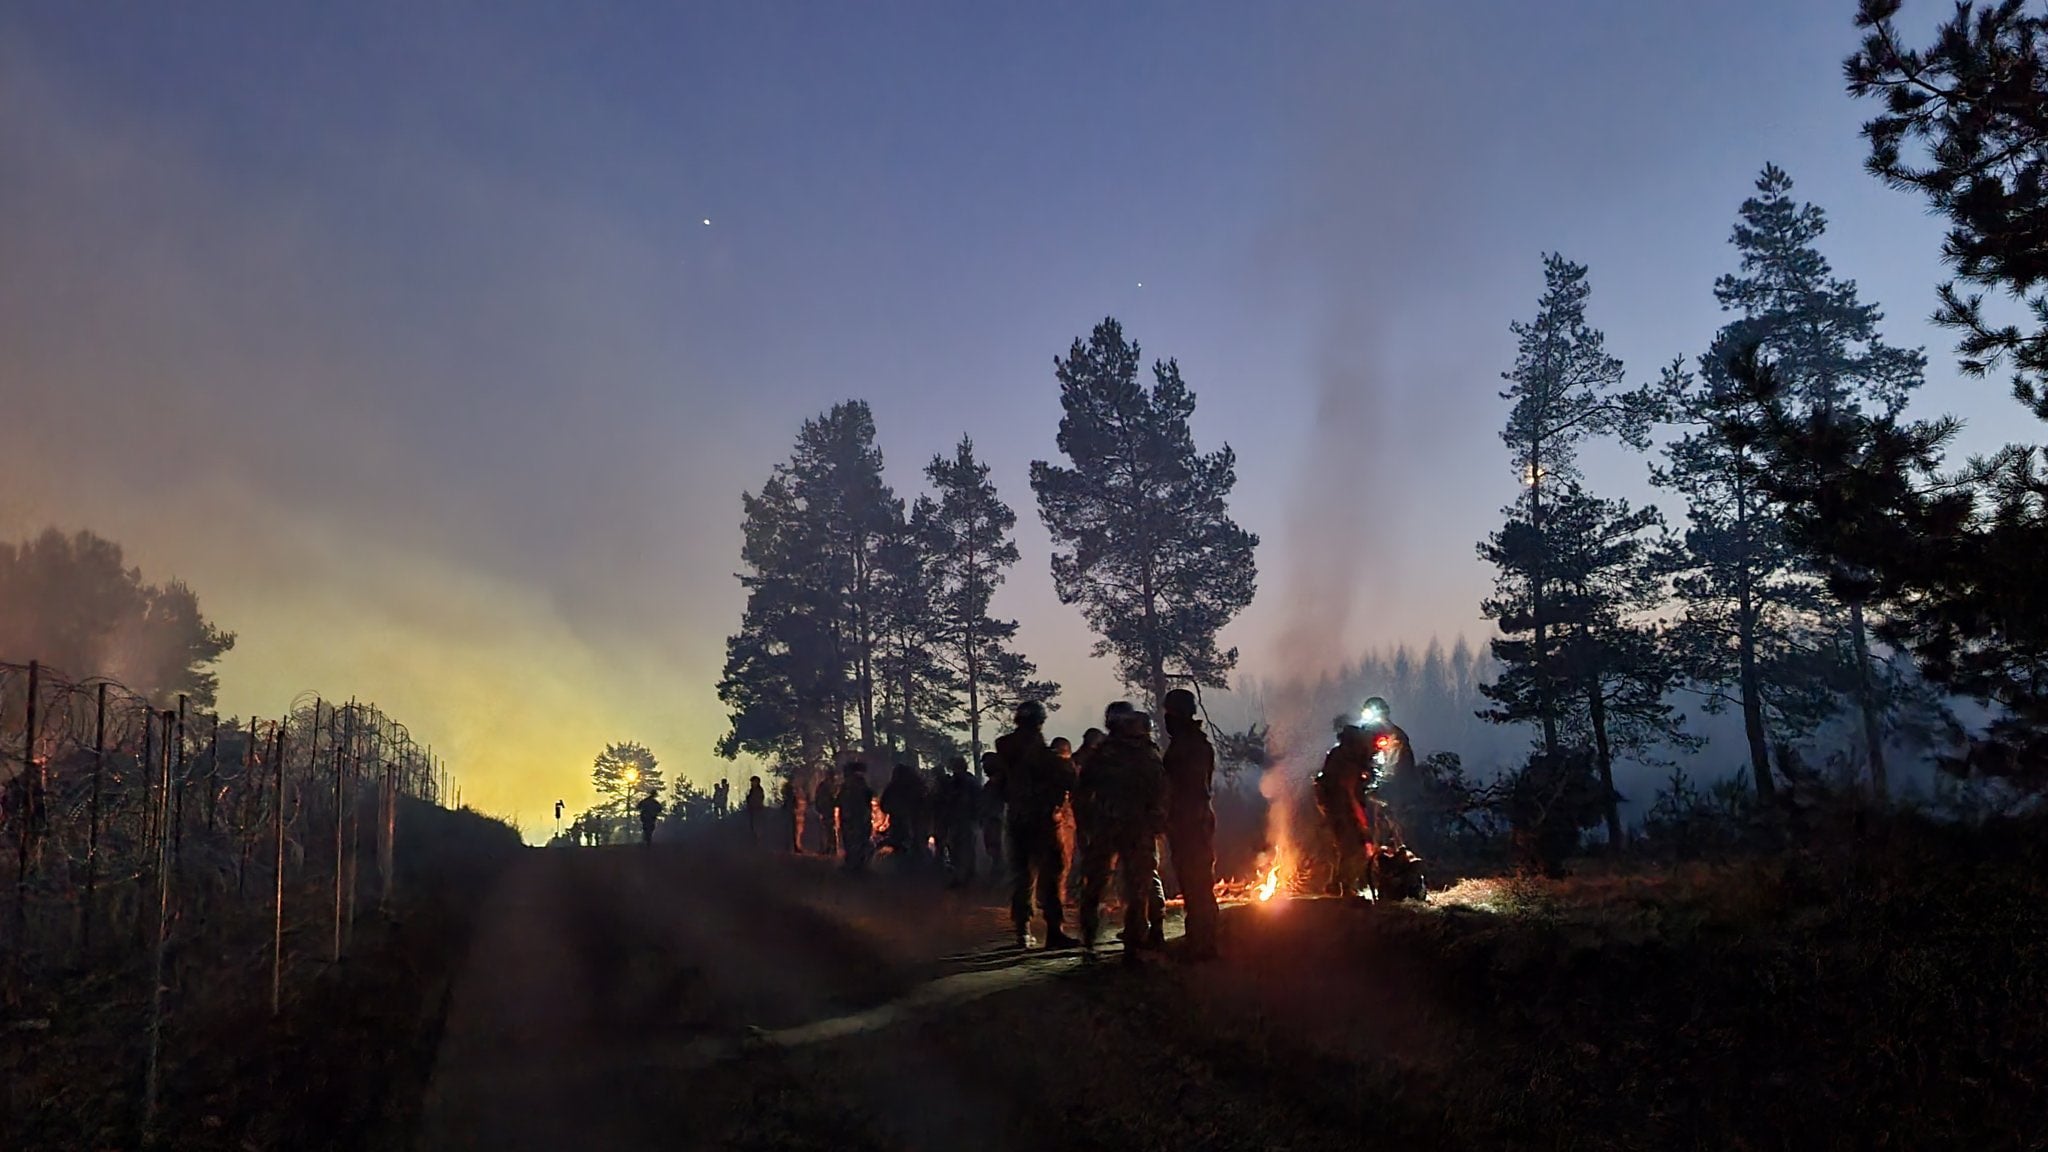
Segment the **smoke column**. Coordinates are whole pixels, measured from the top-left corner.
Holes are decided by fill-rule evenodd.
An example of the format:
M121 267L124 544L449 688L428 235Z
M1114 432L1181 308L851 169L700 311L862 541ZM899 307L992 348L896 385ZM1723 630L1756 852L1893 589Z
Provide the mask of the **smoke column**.
M1375 501L1393 498L1394 470L1386 464L1383 405L1375 390L1360 332L1367 327L1356 315L1332 317L1330 338L1325 341L1309 447L1298 472L1285 535L1288 549L1285 611L1270 665L1279 670L1268 705L1268 761L1258 786L1268 804L1266 844L1276 852L1284 880L1301 860L1296 837L1310 834L1300 824L1311 810L1307 793L1329 735L1319 708L1318 684L1348 664L1358 605L1384 589L1390 574L1376 569L1372 532L1382 528L1371 514Z

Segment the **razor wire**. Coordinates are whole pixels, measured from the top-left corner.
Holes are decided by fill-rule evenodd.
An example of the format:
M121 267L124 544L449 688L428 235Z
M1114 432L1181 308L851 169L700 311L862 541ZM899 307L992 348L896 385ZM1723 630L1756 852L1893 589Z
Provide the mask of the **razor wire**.
M386 906L393 896L400 801L442 806L455 789L448 769L406 727L373 704L302 694L275 718L224 718L174 694L145 695L107 678L72 679L41 664L0 662L0 872L10 873L0 916L0 1003L19 1004L55 989L81 970L144 978L149 1053L145 1079L145 1124L156 1108L158 1059L167 991L193 963L233 968L265 992L274 1016L304 980L343 958L364 905Z

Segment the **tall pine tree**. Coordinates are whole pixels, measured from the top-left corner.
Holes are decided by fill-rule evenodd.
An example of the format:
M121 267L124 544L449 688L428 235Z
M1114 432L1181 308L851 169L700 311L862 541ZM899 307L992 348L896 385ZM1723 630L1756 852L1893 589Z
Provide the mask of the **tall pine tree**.
M1918 194L1949 222L1943 255L1956 277L1941 287L1937 321L1960 332L1961 367L1974 376L2007 369L2015 398L2048 420L2048 17L2020 0L1960 5L1927 49L1909 48L1895 24L1899 0L1862 0L1858 21L1866 40L1845 66L1852 94L1882 101L1885 110L1865 125L1870 170L1894 187ZM1910 648L1929 681L1998 706L1991 740L1971 753L1975 768L2048 784L2048 482L2041 473L2038 444L2015 444L1936 483L1926 475L1939 461L1944 422L1916 428L1874 419L1858 430L1820 429L1821 435L1780 443L1809 457L1802 470L1823 475L1849 467L1864 476L1853 519L1872 531L1832 534L1831 551L1870 576L1876 600L1894 609L1880 634ZM1984 310L1990 292L2020 303L2024 320L2004 323Z
M990 616L993 594L1019 556L1011 535L1016 518L989 478L989 467L975 456L972 439L963 435L952 456L935 455L925 469L935 496L919 498L912 515L915 534L931 567L934 579L932 654L950 674L955 696L952 712L967 729L973 764L980 765L985 717L1003 714L1027 698L1055 707L1059 685L1036 677L1036 666L1012 648L1018 623Z
M1719 344L1723 357L1713 366L1725 374L1728 354L1754 349L1769 358L1779 386L1779 399L1800 416L1853 420L1864 413L1895 418L1924 379L1925 357L1920 351L1886 345L1878 331L1882 310L1860 300L1855 282L1836 278L1817 246L1826 229L1825 215L1818 206L1793 200L1791 177L1774 165L1767 164L1756 183L1757 194L1743 203L1732 240L1740 254L1740 271L1718 279L1715 293L1723 308L1741 314L1723 330ZM1820 565L1829 593L1848 611L1844 624L1873 788L1880 797L1887 791L1883 747L1888 718L1866 620L1871 585L1863 573L1816 556L1801 546ZM1716 386L1739 388L1734 381L1716 380ZM1738 403L1738 414L1755 406Z
M1645 757L1658 747L1694 743L1668 700L1680 673L1650 616L1666 596L1654 562L1663 520L1655 508L1632 509L1626 501L1594 499L1574 481L1552 488L1542 535L1526 516L1516 516L1480 547L1480 555L1497 566L1496 595L1482 606L1507 634L1494 645L1503 666L1499 678L1480 688L1494 706L1481 715L1499 723L1528 723L1549 714L1562 737L1591 749L1603 792L1610 845L1624 841L1613 769L1617 757ZM1550 659L1537 665L1527 635L1534 630L1533 573L1539 556L1547 580Z
M1576 704L1564 679L1554 635L1563 617L1558 598L1557 550L1566 544L1549 524L1553 493L1576 493L1579 476L1576 460L1579 445L1593 435L1616 434L1631 445L1645 446L1652 401L1642 392L1622 392L1623 364L1605 351L1603 335L1585 322L1590 289L1586 267L1551 253L1544 260L1545 287L1535 319L1510 325L1519 345L1514 367L1503 375L1509 386L1500 396L1513 402L1503 434L1524 490L1507 510L1508 526L1480 547L1481 555L1500 568L1496 595L1483 606L1504 634L1491 647L1503 667L1502 678L1480 690L1498 706L1486 716L1500 722L1533 722L1540 728L1543 750L1553 757L1559 752L1561 723Z
M878 747L877 704L888 586L882 574L885 549L902 534L903 506L884 481L872 414L864 401L848 401L803 424L791 460L779 465L758 494L745 494L741 584L749 593L740 631L728 639L728 658L718 691L729 712L732 727L717 749L728 758L746 752L767 757L787 772L805 770L854 743L865 750Z
M1196 401L1173 360L1153 363L1151 387L1140 383L1141 350L1110 317L1055 362L1064 413L1056 441L1069 466L1033 461L1030 481L1055 548L1051 571L1062 603L1078 604L1099 638L1094 654L1113 657L1123 682L1142 689L1157 707L1174 676L1221 688L1237 660L1237 649L1218 649L1217 632L1254 597L1256 535L1243 530L1228 516L1227 499L1235 481L1234 454L1227 445L1212 453L1197 452L1189 425Z

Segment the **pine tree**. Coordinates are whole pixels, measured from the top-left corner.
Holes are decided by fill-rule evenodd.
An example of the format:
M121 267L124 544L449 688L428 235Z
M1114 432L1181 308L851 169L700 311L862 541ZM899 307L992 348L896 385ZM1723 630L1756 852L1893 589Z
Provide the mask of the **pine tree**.
M950 458L935 454L925 470L936 496L919 499L912 517L917 535L933 567L935 582L933 655L949 670L957 694L952 711L967 728L972 763L978 766L983 748L983 722L990 715L1001 715L1025 699L1037 699L1055 709L1059 685L1035 678L1036 666L1012 649L1018 623L991 617L990 608L994 593L1019 555L1011 535L1016 518L989 478L989 467L975 456L972 440L964 435Z
M1674 364L1661 382L1677 421L1687 429L1667 444L1664 465L1651 467L1651 481L1686 498L1688 523L1680 545L1665 554L1683 610L1669 637L1709 713L1736 706L1742 715L1752 778L1760 801L1776 795L1769 754L1773 745L1805 735L1836 710L1841 670L1829 656L1835 626L1821 616L1828 600L1786 537L1780 511L1764 481L1770 463L1753 441L1729 433L1760 418L1758 407L1731 378L1724 344L1702 358L1703 376L1694 376Z
M1906 48L1894 23L1898 0L1863 0L1857 20L1867 37L1845 66L1852 94L1883 100L1884 112L1864 125L1869 169L1894 187L1917 193L1950 222L1943 253L1956 278L1941 286L1937 321L1960 332L1961 367L1972 376L2009 368L2014 397L2048 420L2048 97L2048 14L2030 13L2022 0L1959 6L1926 51ZM1991 740L1972 753L1977 768L2048 782L2048 490L2038 466L2039 446L2019 443L1935 482L1927 474L1939 461L1941 421L1918 429L1874 422L1807 441L1818 473L1851 465L1866 475L1856 522L1892 530L1838 535L1830 544L1873 581L1873 597L1896 613L1879 634L1911 649L1922 673L1935 684L1998 705ZM2024 304L2025 325L1986 317L1983 296L1993 291ZM1933 461L1916 456L1923 444L1934 449Z
M1114 657L1120 678L1160 703L1172 676L1222 688L1237 659L1237 649L1219 650L1216 635L1254 597L1256 536L1240 528L1228 515L1227 498L1235 482L1234 454L1228 446L1207 454L1196 451L1189 423L1196 402L1175 361L1154 362L1152 387L1139 383L1140 351L1112 317L1097 325L1086 342L1076 338L1067 357L1055 359L1064 413L1056 442L1072 466L1033 461L1030 481L1054 545L1053 576L1062 603L1078 604L1099 638L1094 654Z
M883 480L872 415L864 402L850 401L804 423L790 461L778 465L759 493L743 495L744 522L741 583L749 593L740 631L728 639L728 656L718 693L730 712L731 729L717 747L722 756L755 753L783 767L810 767L850 746L849 720L863 749L877 748L877 654L882 642L884 585L880 575L883 549L902 533L903 507Z
M1663 518L1655 508L1632 509L1626 501L1593 499L1574 481L1554 488L1546 514L1547 535L1540 536L1527 516L1514 518L1480 547L1480 554L1498 568L1497 593L1482 606L1506 634L1493 647L1504 666L1499 678L1479 689L1494 705L1481 716L1498 723L1529 723L1549 714L1557 731L1592 750L1592 765L1605 792L1604 810L1611 845L1624 841L1612 768L1620 755L1642 756L1660 745L1693 743L1667 699L1679 680L1679 668L1646 616L1662 603L1665 594L1654 560ZM1547 576L1550 659L1539 666L1533 655L1534 578L1539 561Z
M1481 547L1481 555L1501 567L1501 594L1486 602L1486 610L1506 634L1492 643L1493 654L1506 666L1499 681L1480 690L1502 706L1485 715L1500 722L1534 722L1540 727L1545 753L1558 754L1560 722L1573 705L1561 675L1552 634L1557 623L1552 552L1562 544L1549 527L1548 514L1552 490L1573 490L1578 480L1577 449L1589 436L1615 434L1631 445L1645 446L1652 404L1646 393L1621 391L1623 364L1605 352L1603 334L1586 324L1587 268L1551 253L1544 258L1545 287L1535 320L1510 324L1519 344L1514 367L1502 376L1510 385L1500 396L1514 402L1501 437L1511 451L1524 491L1507 510L1509 525Z
M1790 176L1774 165L1766 165L1756 183L1757 194L1743 203L1732 240L1741 255L1739 273L1721 276L1714 291L1724 309L1741 313L1721 333L1722 356L1707 366L1714 387L1735 389L1725 357L1732 351L1754 349L1769 358L1779 386L1779 400L1801 415L1852 420L1865 412L1895 418L1922 382L1926 358L1919 351L1891 347L1879 336L1880 308L1860 301L1855 282L1836 278L1817 245L1827 225L1819 207L1794 201ZM1882 797L1886 790L1882 734L1887 722L1866 623L1868 581L1861 574L1838 567L1823 573L1830 592L1847 610L1846 629L1874 791ZM1755 410L1747 404L1738 405L1736 415Z
M650 792L659 794L663 781L658 762L650 750L637 742L611 743L595 758L592 771L592 784L600 798L599 808L613 819L622 820L631 817L640 798Z
M944 590L941 572L913 515L912 520L892 525L877 553L877 649L875 664L882 686L878 729L890 749L903 751L913 762L921 756L934 764L953 752L955 745L948 733L957 705L958 680L939 654L946 638L942 608Z

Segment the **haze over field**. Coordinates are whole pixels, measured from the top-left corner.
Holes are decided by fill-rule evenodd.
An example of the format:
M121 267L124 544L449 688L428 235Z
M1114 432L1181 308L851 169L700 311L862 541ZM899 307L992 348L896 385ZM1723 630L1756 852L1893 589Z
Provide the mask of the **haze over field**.
M1863 173L1858 108L1837 76L1856 39L1843 5L1753 2L1704 6L1579 3L1569 23L1523 4L1254 7L1036 7L1007 14L945 4L590 13L503 5L257 6L201 23L174 9L16 8L0 24L0 537L87 526L120 542L152 578L181 576L240 642L222 665L224 711L274 715L303 689L373 697L457 767L469 802L536 823L557 795L582 806L591 756L610 739L649 743L672 776L714 779L722 641L739 620L739 493L759 487L805 417L849 396L870 400L898 493L916 492L922 463L970 432L1015 509L1023 558L996 606L1023 621L1020 644L1085 712L1118 692L1080 616L1055 600L1025 470L1052 452L1059 411L1051 358L1110 313L1153 355L1177 357L1198 398L1196 437L1238 451L1234 515L1260 536L1261 598L1225 632L1252 678L1324 669L1374 645L1487 634L1478 607L1492 576L1472 552L1516 490L1496 395L1551 248L1591 266L1591 316L1636 383L1703 348L1723 319L1709 289L1734 263L1728 228L1762 163L1775 159L1829 215L1828 256L1887 312L1890 340L1931 352L1923 406L1974 419L1964 447L1991 446L2013 413L2000 383L1956 380L1949 335L1930 329L1942 226ZM1606 490L1647 497L1641 465L1601 451ZM1919 3L1906 16L1917 28L1947 8Z

